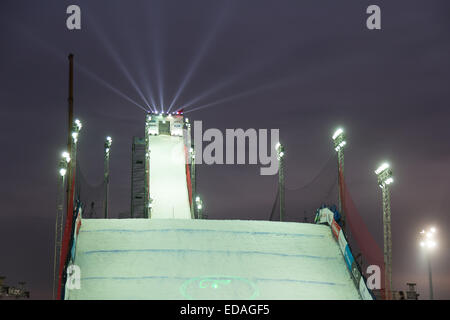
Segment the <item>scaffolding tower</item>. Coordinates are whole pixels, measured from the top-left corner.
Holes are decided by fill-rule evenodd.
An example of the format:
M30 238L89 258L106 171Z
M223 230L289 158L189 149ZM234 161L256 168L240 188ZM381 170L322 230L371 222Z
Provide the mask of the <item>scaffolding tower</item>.
M131 218L147 218L147 203L146 199L147 191L146 180L146 176L145 172L146 168L145 161L146 163L146 139L138 137L133 137L132 149L132 153L131 196Z

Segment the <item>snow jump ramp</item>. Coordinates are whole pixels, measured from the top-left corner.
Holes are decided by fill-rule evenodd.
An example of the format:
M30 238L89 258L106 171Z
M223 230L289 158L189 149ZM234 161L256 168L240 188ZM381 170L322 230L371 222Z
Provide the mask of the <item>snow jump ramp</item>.
M361 299L343 256L329 226L314 224L260 221L168 219L83 219L77 239L74 262L80 269L80 289L66 289L65 299L278 299Z

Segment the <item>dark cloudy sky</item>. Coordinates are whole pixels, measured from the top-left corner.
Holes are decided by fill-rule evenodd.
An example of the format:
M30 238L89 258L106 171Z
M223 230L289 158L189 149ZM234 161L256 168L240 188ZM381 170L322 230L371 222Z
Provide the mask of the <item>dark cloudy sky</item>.
M83 170L93 184L101 182L103 166L103 140L107 134L114 138L111 166L111 216L129 211L131 151L131 136L143 134L144 112L125 97L144 105L138 93L126 76L127 72L149 100L152 90L154 100L168 106L186 78L175 106L181 106L201 96L191 107L212 106L188 114L191 119L202 120L204 128L278 128L287 150L286 184L292 187L303 185L317 174L333 153L329 136L339 124L347 130L346 177L354 201L377 241L382 246L381 197L373 171L382 160L390 160L396 179L392 189L393 275L395 289L406 289L406 282L417 282L421 297L428 298L428 286L424 261L417 244L417 235L422 228L433 225L438 228L439 244L432 261L436 298L450 299L450 255L448 251L450 196L449 102L450 98L450 3L446 0L426 1L420 0L384 1L222 0L100 1L2 0L0 4L0 182L0 275L5 275L9 284L27 280L33 298L50 299L53 256L53 232L56 209L57 167L60 153L65 147L67 127L67 53L73 52L77 63L75 77L75 114L84 124L79 151ZM203 196L210 219L267 219L275 196L276 176L260 176L258 166L203 166L199 168L198 187ZM377 3L382 9L382 30L370 31L365 27L366 7ZM82 30L69 32L65 25L68 4L78 4L82 11ZM303 216L298 202L294 210L286 209L291 217ZM216 86L217 90L202 97ZM322 200L316 194L318 206Z

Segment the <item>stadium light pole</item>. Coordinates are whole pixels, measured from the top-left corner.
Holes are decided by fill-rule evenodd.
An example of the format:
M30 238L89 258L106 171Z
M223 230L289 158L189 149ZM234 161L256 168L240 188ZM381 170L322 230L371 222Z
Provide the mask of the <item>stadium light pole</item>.
M104 148L104 181L105 187L104 214L104 218L107 219L108 217L108 204L109 184L109 168L110 156L112 141L112 137L108 136L105 141Z
M388 163L384 163L379 166L375 172L378 178L378 184L382 190L383 223L384 235L384 252L385 274L385 281L386 299L391 299L392 281L392 250L391 227L391 217L390 194L390 186L394 181L392 171Z
M338 157L338 182L339 186L338 199L338 209L341 216L341 224L345 231L345 222L346 224L345 214L343 208L343 202L342 185L343 181L340 179L344 177L344 148L347 144L346 140L346 136L344 131L342 128L338 128L334 133L332 137L334 149L337 153Z
M77 148L78 138L82 127L81 120L75 119L72 124L72 129L70 135L71 139L70 146L69 151L68 149L69 156L71 160L67 167L67 188L66 186L67 193L66 202L67 206L67 210L69 210L69 205L72 200L73 202L73 196L71 200L73 184L72 183L76 168L76 162ZM66 213L69 214L69 212Z
M58 269L61 246L63 223L64 198L65 190L65 178L67 171L68 165L71 159L68 152L63 152L62 157L59 163L58 202L57 200L57 212L55 222L55 236L54 259L53 282L53 300L56 300L56 295L58 283Z
M191 167L190 171L191 177L191 190L192 194L191 195L192 197L196 196L196 175L195 156L195 151L193 147L191 147L189 151L191 164L190 167ZM197 218L195 212L196 211L192 200L191 208L192 214L194 219Z
M74 200L73 183L73 179L75 175L76 165L76 159L78 142L79 134L82 128L82 124L79 119L75 119L72 126L72 131L71 135L72 139L71 148L69 154L71 160L68 166L67 173L67 178L68 184L67 182L68 187L67 188L68 192L67 203L67 210L69 210L69 206L70 202ZM72 213L67 212L71 215Z
M429 231L422 230L420 233L421 238L420 245L425 251L425 254L427 262L428 269L429 283L429 288L430 300L434 299L433 291L432 278L432 273L430 255L430 251L432 251L437 245L437 243L434 237L436 230L433 226Z
M285 211L285 188L284 169L284 165L285 151L284 146L280 143L278 142L275 146L275 148L277 152L277 158L279 162L278 178L279 178L279 192L280 212L280 221L284 221Z

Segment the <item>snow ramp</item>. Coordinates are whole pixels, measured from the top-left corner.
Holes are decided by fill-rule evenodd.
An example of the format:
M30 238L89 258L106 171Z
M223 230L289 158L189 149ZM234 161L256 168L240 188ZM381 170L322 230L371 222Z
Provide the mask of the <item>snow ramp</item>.
M186 162L185 147L183 137L166 135L149 136L150 154L150 169L149 167L150 178L149 189L152 200L152 207L151 218L160 219L190 219L191 215L186 173Z
M315 224L262 221L224 220L159 219L83 219L76 241L75 257L73 262L80 270L80 289L66 289L66 299L261 299L361 299L360 295L353 281L343 256L329 226Z

